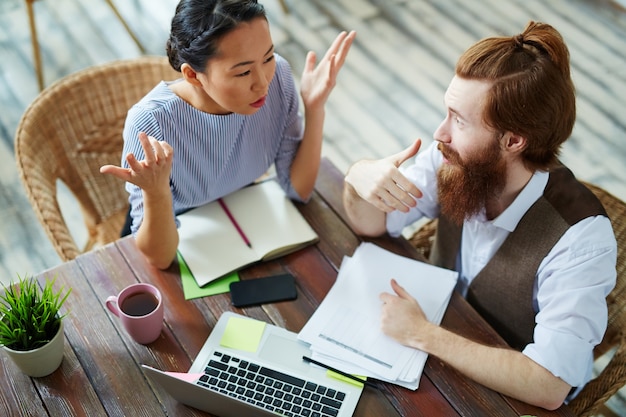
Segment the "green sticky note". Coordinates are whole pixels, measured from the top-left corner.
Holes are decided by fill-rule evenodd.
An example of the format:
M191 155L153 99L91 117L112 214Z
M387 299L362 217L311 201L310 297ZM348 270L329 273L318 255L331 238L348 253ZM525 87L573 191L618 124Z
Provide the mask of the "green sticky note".
M177 257L179 265L182 285L184 294L186 300L229 292L229 286L231 282L238 281L239 279L238 273L234 272L209 283L202 287L198 285L191 272L181 255L177 252Z
M221 346L251 352L256 352L262 337L266 323L262 321L251 319L235 317L230 317L220 343Z
M331 370L328 370L326 374L327 374L327 376L344 382L349 383L358 387L363 387L365 383L361 383L353 379L349 378ZM357 378L361 379L365 381L368 377L357 375L353 375Z

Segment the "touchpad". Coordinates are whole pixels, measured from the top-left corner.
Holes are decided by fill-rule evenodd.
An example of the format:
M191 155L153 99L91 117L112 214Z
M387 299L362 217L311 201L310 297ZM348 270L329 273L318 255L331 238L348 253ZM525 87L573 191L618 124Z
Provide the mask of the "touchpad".
M259 353L259 357L265 360L294 369L299 369L306 372L309 368L307 363L303 361L302 356L310 356L311 352L309 348L303 343L296 340L290 339L274 334L270 334L265 341Z

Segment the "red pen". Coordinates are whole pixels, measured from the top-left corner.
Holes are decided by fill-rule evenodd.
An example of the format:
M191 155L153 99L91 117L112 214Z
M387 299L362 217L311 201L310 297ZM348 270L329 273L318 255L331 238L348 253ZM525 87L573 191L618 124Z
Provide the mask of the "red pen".
M250 242L245 234L235 219L226 205L221 198L218 201L220 205L234 226L248 247L250 248L252 247Z

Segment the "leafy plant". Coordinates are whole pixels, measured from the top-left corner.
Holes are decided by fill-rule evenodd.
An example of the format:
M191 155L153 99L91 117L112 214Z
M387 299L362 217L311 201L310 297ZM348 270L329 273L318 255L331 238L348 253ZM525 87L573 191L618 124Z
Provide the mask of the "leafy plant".
M18 283L4 288L4 294L0 295L0 345L19 351L25 351L38 348L49 342L57 333L62 319L66 315L59 315L59 310L66 300L72 289L68 289L63 295L64 287L55 292L53 288L56 276L52 280L46 279L43 289L40 288L36 280L31 277L21 278L18 274Z

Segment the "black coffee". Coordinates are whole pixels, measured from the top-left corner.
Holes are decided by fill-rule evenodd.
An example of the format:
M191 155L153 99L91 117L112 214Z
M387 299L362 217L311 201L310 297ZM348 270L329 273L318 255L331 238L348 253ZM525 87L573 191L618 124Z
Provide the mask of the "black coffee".
M158 305L158 300L153 294L145 292L132 294L124 299L121 306L121 310L126 314L130 316L143 316L148 314L155 310Z

